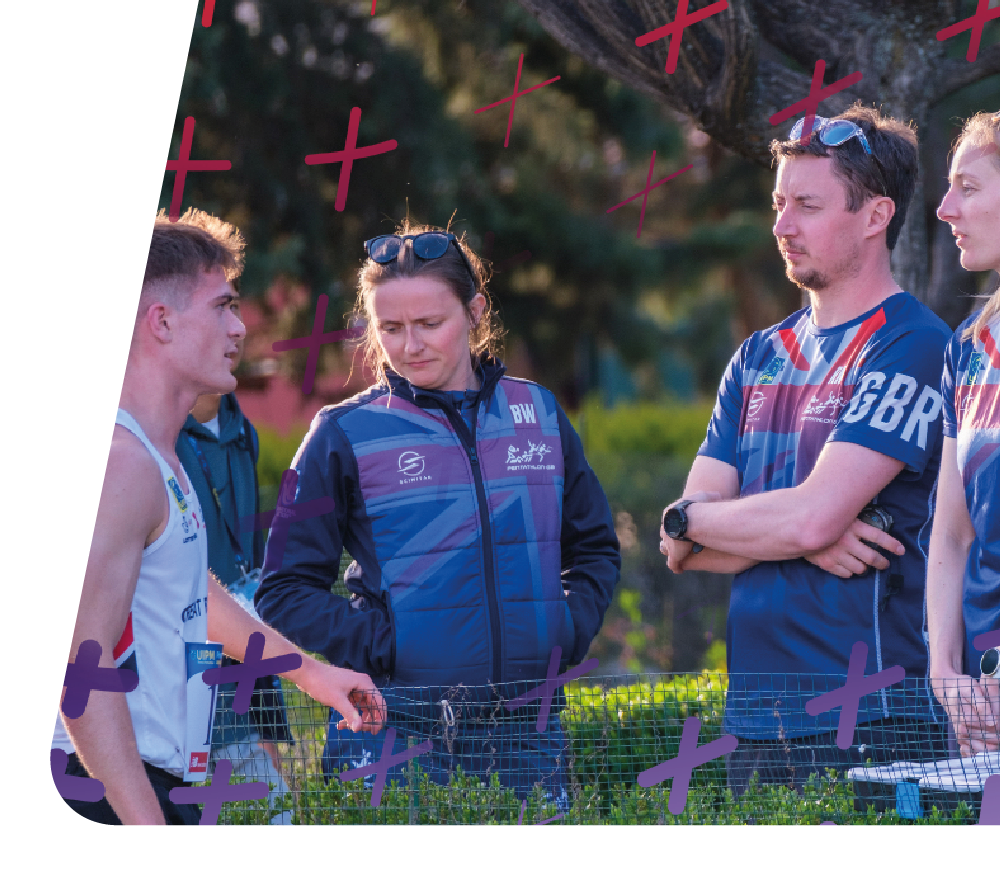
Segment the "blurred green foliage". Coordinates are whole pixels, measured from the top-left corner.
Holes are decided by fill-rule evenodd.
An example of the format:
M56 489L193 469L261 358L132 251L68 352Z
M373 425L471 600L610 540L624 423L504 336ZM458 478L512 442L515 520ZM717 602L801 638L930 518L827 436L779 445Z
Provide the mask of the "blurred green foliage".
M674 458L688 463L692 461L705 437L707 425L712 411L713 403L677 404L650 403L624 404L609 409L591 400L583 406L572 420L581 436L587 457L637 453L651 458L660 457Z

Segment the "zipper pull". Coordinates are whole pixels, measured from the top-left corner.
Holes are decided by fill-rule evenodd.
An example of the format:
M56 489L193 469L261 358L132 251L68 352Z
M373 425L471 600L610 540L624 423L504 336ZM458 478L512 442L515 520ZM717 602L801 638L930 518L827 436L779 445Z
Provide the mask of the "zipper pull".
M470 447L468 450L471 464L478 465L478 459L476 453L475 447Z

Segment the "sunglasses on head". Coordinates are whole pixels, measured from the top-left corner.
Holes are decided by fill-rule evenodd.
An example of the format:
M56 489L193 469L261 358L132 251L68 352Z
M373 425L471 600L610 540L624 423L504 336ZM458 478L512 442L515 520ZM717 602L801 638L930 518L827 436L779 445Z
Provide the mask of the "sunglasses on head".
M449 232L429 231L411 235L384 235L365 241L364 248L369 257L376 263L385 264L392 262L398 258L404 247L406 241L411 241L414 255L423 260L431 260L443 257L452 241L475 284L476 276L466 256L455 235Z
M857 138L866 152L874 161L878 168L883 195L888 195L885 183L885 174L884 167L873 151L867 138L860 126L850 120L842 119L832 120L828 118L816 115L808 135L816 134L820 142L826 146L841 146L852 138ZM804 135L803 128L808 117L804 117L796 122L789 135L789 141L800 141Z

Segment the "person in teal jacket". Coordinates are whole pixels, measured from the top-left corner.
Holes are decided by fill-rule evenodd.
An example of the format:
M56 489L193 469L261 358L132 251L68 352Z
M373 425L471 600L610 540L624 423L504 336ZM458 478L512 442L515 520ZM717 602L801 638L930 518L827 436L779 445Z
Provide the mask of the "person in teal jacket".
M176 443L176 452L198 496L208 532L208 560L211 571L238 598L248 592L251 600L243 604L252 611L252 597L264 553L263 532L239 532L239 519L259 513L259 491L256 469L259 448L257 432L240 408L234 392L226 395L202 395L189 415ZM219 689L211 759L213 763L225 757L233 762L233 772L249 779L262 779L272 784L270 803L289 790L276 767L279 758L275 743L292 741L278 681L274 675L257 679L248 715L236 715L231 708L236 684L223 684ZM290 824L290 814L283 812L274 817L271 824ZM226 658L223 665L234 663ZM242 339L237 361L242 353Z

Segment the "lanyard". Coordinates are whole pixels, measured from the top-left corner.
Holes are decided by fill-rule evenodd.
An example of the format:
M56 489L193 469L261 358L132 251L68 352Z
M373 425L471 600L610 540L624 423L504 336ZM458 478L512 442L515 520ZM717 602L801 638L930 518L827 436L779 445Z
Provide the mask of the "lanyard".
M218 492L214 485L208 463L203 451L192 434L188 434L187 437L193 448L202 470L219 514L224 524L231 543L237 567L244 576L247 572L247 566L240 544L231 527L222 508ZM235 496L236 490L230 469L229 475L233 494L233 505L235 510L236 502ZM228 466L228 453L227 455L227 468Z

